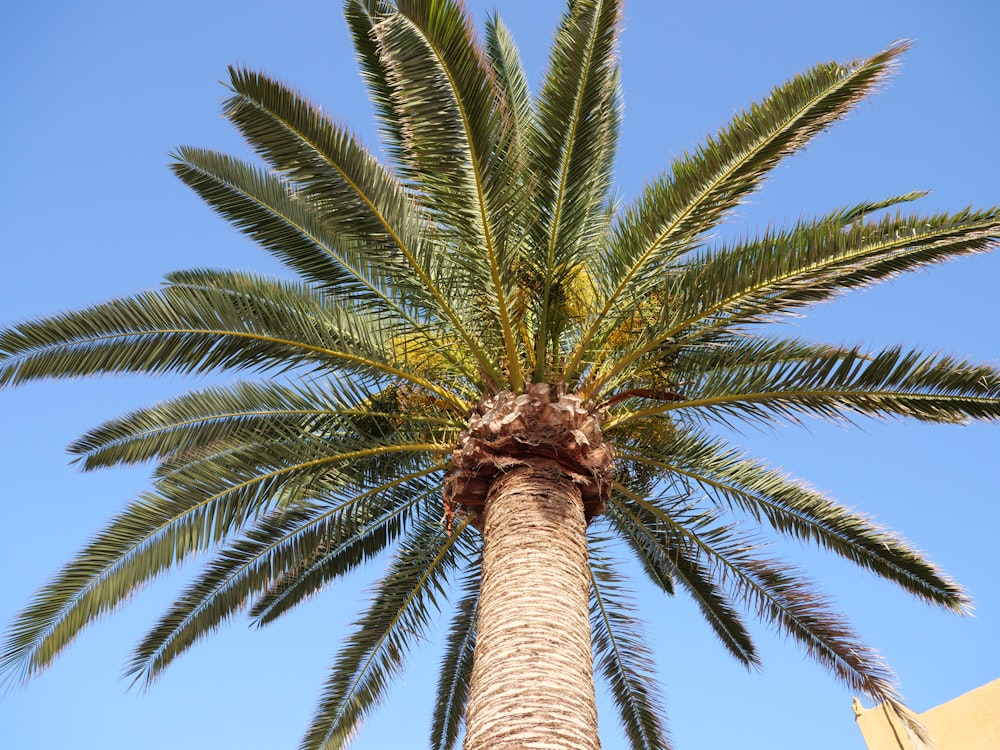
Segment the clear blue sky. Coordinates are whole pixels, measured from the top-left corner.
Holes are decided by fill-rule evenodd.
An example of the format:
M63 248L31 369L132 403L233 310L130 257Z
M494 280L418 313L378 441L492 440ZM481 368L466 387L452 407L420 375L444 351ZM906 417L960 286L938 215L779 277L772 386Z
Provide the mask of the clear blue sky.
M153 286L170 270L202 266L274 270L266 257L199 203L165 168L170 148L187 144L242 151L219 111L227 63L260 67L296 86L374 143L374 130L337 1L181 0L146 2L38 0L5 4L0 12L3 172L0 182L3 270L0 282L0 323L71 308ZM934 191L916 207L927 213L1000 203L1000 50L995 37L1000 11L995 1L847 0L838 3L766 2L681 3L632 0L622 47L626 110L618 178L624 196L772 86L818 61L871 54L901 37L917 41L896 80L788 165L740 212L733 231L921 188ZM750 450L900 530L967 586L979 606L975 618L960 618L919 606L889 586L808 550L794 551L894 666L913 708L924 710L1000 676L1000 590L997 555L1000 425L957 428L865 423L859 431L821 425L746 435L741 441ZM0 699L0 747L21 749L295 748L338 641L363 599L365 582L329 591L266 631L251 631L239 620L197 646L144 695L118 678L130 648L191 571L186 569L155 584L124 609L86 632L44 676ZM63 446L101 420L194 386L178 378L40 383L0 394L0 463L4 479L0 528L0 619L5 625L39 585L146 482L148 469L82 475L69 465ZM640 588L644 614L656 644L672 732L677 748L863 750L846 691L798 650L758 627L766 669L750 675L724 654L688 599L664 600ZM936 268L830 304L794 324L800 333L836 342L909 343L998 363L1000 351L996 317L1000 253ZM369 721L354 745L359 749L425 746L437 650L433 642L419 652L385 708ZM477 16L497 5L520 41L527 66L537 81L561 4L560 0L474 0ZM624 748L612 714L603 713L604 750Z

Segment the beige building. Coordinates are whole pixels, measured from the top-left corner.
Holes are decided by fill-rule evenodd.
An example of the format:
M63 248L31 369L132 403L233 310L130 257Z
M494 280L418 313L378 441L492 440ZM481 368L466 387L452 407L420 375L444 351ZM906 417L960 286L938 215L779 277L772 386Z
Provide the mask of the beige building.
M1000 750L1000 678L943 704L915 716L926 727L934 741L934 750ZM915 740L899 721L882 706L866 709L855 699L854 708L859 728L870 750L922 750L925 746Z

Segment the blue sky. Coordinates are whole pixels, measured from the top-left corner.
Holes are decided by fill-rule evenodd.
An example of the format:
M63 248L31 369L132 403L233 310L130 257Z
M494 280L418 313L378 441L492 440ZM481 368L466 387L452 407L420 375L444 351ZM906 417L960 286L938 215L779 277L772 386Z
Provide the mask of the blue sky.
M294 85L374 145L377 139L337 2L226 0L152 2L39 0L5 4L0 12L4 163L0 192L4 273L0 281L0 324L47 314L155 286L167 271L202 266L277 270L262 253L218 219L167 171L167 153L178 144L245 152L218 112L228 63L256 66ZM627 4L622 54L626 108L617 182L624 197L773 85L819 61L869 55L901 37L916 40L896 79L786 166L737 214L731 231L782 223L849 203L925 188L933 192L914 209L927 213L1000 203L1000 47L994 42L1000 9L992 0L957 2L847 0L839 3L735 2L696 4L635 0ZM1000 585L995 572L1000 426L944 427L867 423L853 430L820 424L742 436L745 448L895 527L966 585L977 603L976 617L962 618L929 609L841 563L808 550L791 549L892 664L914 709L924 710L1000 676ZM187 568L162 580L83 635L45 675L0 699L0 746L14 748L296 748L336 645L364 598L365 579L330 591L263 632L236 621L191 650L146 694L118 677L133 645L192 571ZM5 480L0 527L0 621L6 624L36 588L147 481L148 468L83 475L69 465L63 448L86 429L119 413L181 392L199 383L170 377L39 383L0 394L0 462ZM796 648L758 626L765 671L750 675L726 656L687 599L665 600L639 588L643 612L656 647L672 732L677 748L864 750L850 707L851 695ZM905 343L998 363L1000 348L995 312L1000 253L938 267L821 307L792 325L797 333L833 342ZM437 652L432 642L418 652L387 706L367 723L354 748L424 747ZM533 80L538 79L561 4L558 0L469 2L479 19L496 6L516 34ZM624 748L611 713L603 713L604 750Z

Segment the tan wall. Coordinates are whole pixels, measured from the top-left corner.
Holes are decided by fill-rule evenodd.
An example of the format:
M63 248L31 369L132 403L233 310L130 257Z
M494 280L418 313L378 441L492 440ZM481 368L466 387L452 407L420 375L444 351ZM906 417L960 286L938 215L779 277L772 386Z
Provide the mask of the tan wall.
M934 750L1000 750L1000 678L916 716L929 731L935 743ZM859 728L870 750L921 750L921 745L915 742L900 722L881 706L865 710L855 698L854 708Z

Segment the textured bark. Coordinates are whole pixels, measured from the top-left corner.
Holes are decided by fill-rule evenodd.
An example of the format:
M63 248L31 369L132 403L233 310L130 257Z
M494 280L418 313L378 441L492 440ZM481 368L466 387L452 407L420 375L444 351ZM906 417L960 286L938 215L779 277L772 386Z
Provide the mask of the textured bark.
M544 748L564 750L597 750L599 746L588 606L590 589L586 533L587 520L579 482L545 461L536 466L522 464L492 480L485 503L482 526L484 550L478 633L466 720L465 750L513 750L523 748Z

